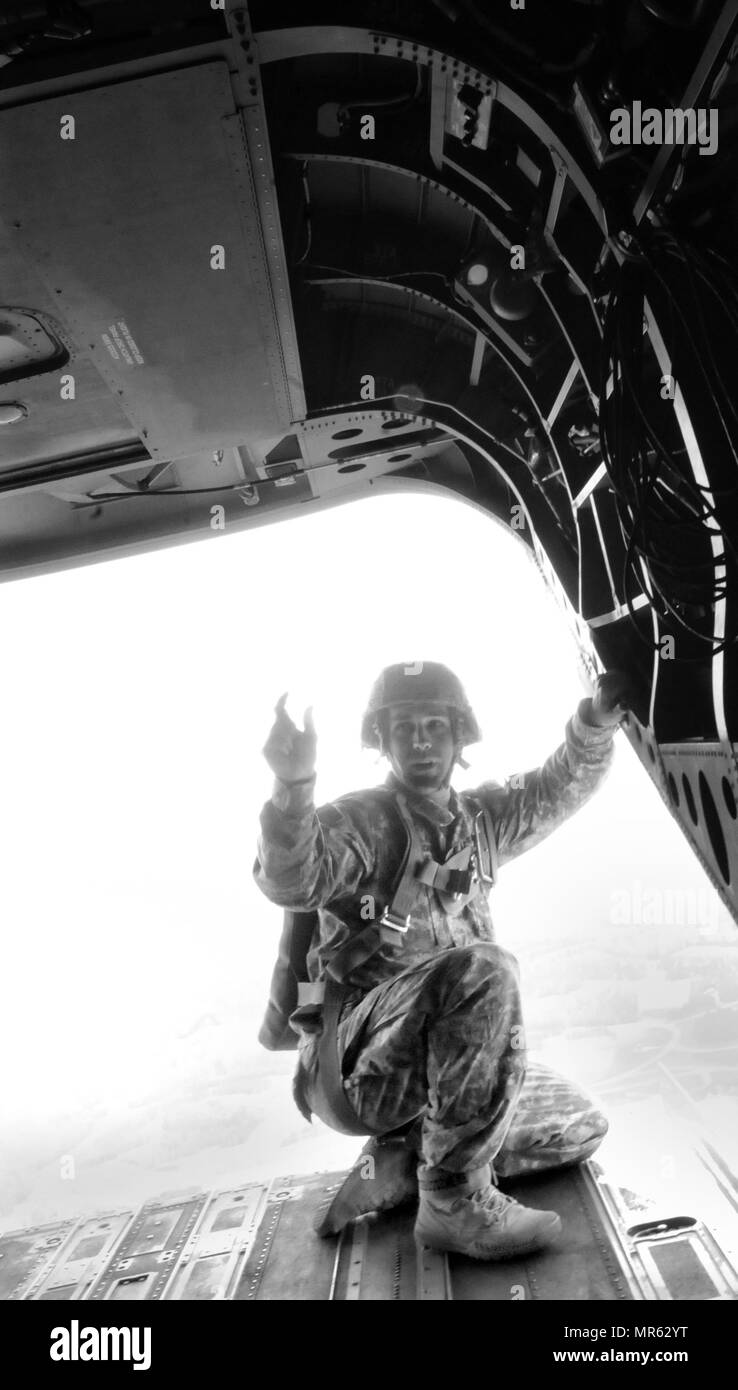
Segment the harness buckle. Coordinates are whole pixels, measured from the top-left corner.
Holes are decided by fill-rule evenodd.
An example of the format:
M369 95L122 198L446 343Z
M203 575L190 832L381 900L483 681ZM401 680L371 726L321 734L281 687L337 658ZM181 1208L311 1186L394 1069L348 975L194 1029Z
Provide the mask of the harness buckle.
M379 921L379 925L387 927L402 934L406 934L410 927L410 913L403 919L390 912L389 907L385 906L383 913Z

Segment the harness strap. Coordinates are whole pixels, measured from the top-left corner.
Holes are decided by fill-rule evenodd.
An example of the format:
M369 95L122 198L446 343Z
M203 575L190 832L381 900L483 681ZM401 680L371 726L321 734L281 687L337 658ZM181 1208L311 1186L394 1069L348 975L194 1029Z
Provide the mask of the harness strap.
M345 994L344 988L328 976L326 983L323 1007L323 1029L318 1049L318 1079L325 1099L330 1107L336 1128L345 1134L365 1136L375 1132L370 1125L361 1120L346 1096L338 1050L338 1026L341 1008Z
M297 987L298 1007L322 1004L325 992L325 986L323 982L313 982L299 981Z
M443 864L423 858L423 848L403 797L397 796L397 804L407 835L407 842L397 886L390 904L386 906L381 919L370 922L361 932L352 934L334 954L325 973L336 982L340 983L378 952L382 945L397 942L397 934L406 932L419 881L435 888L448 915L458 915L478 890L495 883L497 875L497 854L491 817L483 806L477 813L474 825L477 876L473 873L470 862L472 852L469 846ZM481 817L484 828L479 827Z
M404 798L399 793L396 797L396 805L406 832L406 846L399 877L391 903L386 907L384 916L392 924L396 924L398 929L407 928L409 916L414 905L416 889L414 871L416 864L423 858L418 834Z
M400 926L394 927L382 920L371 923L361 931L349 936L342 946L335 951L330 962L326 967L326 974L341 984L352 971L364 964L385 944L397 942L397 933L405 929Z
M457 860L461 863L462 859L469 860L469 853L467 849L443 864L428 860L416 870L415 879L437 890L441 889L453 894L465 895L470 892L474 879L473 871L469 868L456 868L455 864Z
M390 922L407 926L415 899L417 883L421 882L434 889L447 916L458 916L477 893L495 882L497 871L496 848L491 817L483 805L477 812L474 823L474 845L461 850L442 864L428 858L423 848L405 798L398 793L396 800L399 812L405 825L408 841L407 852L403 861L401 876L392 901L384 915ZM480 831L480 818L484 828Z

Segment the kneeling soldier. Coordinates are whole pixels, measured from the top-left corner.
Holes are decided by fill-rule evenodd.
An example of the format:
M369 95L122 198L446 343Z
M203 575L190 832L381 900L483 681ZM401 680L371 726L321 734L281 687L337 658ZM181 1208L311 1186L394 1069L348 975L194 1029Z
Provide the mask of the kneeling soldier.
M381 750L392 767L384 786L351 793L317 810L314 805L316 737L311 711L306 711L304 732L297 729L280 700L264 753L277 781L262 814L255 879L270 901L299 913L317 912L318 924L306 962L314 1000L325 989L323 1006L299 1007L291 1020L302 1036L294 1093L300 1110L346 1132L371 1134L360 1160L315 1226L321 1235L333 1234L361 1212L393 1207L420 1194L415 1236L425 1245L489 1260L531 1252L551 1242L561 1229L557 1213L526 1208L498 1190L497 1179L581 1161L595 1151L608 1123L587 1097L542 1065L526 1066L517 961L495 942L487 895L500 866L538 843L579 808L602 783L612 760L614 731L626 711L627 678L614 671L599 678L594 697L582 700L566 726L565 740L540 768L501 785L490 781L458 794L451 786L452 768L481 733L460 682L450 670L434 662L383 670L373 689L362 727L363 744Z

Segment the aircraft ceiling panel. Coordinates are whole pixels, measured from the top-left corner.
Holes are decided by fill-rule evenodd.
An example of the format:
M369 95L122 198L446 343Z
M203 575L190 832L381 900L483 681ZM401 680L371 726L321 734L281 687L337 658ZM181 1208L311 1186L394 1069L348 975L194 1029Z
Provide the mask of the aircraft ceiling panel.
M138 436L87 355L79 350L59 319L59 303L11 237L10 230L0 223L0 263L2 267L2 298L0 305L0 406L16 402L24 412L21 419L3 432L0 453L0 471L12 470L39 462L51 464L53 460L130 442L139 444ZM66 372L74 375L74 391L62 391L62 377ZM13 351L13 343L27 346L27 351Z
M215 62L37 102L4 112L0 170L5 224L45 282L63 326L91 361L154 458L171 458L279 433L289 418L276 341L268 341L267 281L245 145L225 62Z

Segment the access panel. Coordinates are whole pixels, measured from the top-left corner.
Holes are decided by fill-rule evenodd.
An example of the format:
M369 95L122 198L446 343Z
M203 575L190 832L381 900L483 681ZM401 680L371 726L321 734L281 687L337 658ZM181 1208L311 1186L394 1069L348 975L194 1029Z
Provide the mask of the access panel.
M236 110L227 62L212 61L0 111L0 183L3 189L2 216L8 233L46 284L57 314L81 352L89 356L153 457L172 458L279 434L289 422L285 380L241 114Z

